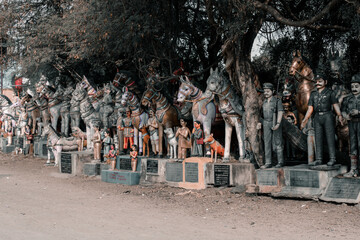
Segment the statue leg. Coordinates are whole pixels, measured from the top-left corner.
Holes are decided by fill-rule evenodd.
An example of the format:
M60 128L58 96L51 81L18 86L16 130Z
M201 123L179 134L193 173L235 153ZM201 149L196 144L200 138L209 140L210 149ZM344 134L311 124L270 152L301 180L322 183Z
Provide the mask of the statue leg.
M245 160L245 140L245 131L244 126L241 122L239 118L235 119L234 119L236 131L237 141L238 139L239 153L239 160L240 162L244 162Z
M70 120L70 114L71 113L67 112L64 115L64 119L61 121L64 121L64 133L66 137L69 137L69 134L70 130L69 132Z
M226 120L225 123L225 148L223 162L228 162L230 159L230 151L231 137L233 128Z
M204 135L206 139L211 133L211 122L210 120L208 121L205 120L203 124ZM205 147L206 157L210 157L211 153L211 149L209 144L205 144Z
M143 142L142 133L138 131L138 132L139 146L138 144L140 152L141 154L143 147Z
M163 156L163 134L164 126L160 124L159 125L159 129L158 127L159 133L159 157L162 158Z

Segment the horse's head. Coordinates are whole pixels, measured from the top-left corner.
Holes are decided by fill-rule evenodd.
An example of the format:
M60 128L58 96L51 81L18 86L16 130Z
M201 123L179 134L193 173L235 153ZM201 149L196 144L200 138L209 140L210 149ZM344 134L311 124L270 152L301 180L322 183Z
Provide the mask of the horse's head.
M45 124L42 132L41 137L44 137L48 135L50 131L50 126L49 128L50 124Z
M133 94L129 91L128 91L127 87L123 87L123 93L121 97L121 103L124 107L130 99L130 98Z
M127 81L128 82L131 82L131 77L130 77L123 73L119 73L118 71L115 76L112 83L115 87L120 89L122 86L126 86Z
M289 69L289 73L291 76L295 76L296 73L301 71L302 69L306 64L304 60L302 59L301 54L299 50L293 52L293 57L291 65Z
M207 80L207 89L205 89L215 93L220 91L223 83L223 76L219 72L217 68L214 70L213 71L211 68L210 75Z
M143 94L142 98L141 99L141 104L145 106L151 107L151 105L154 101L154 98L158 95L156 90L150 86L149 86Z
M72 99L75 101L79 102L85 98L87 93L85 89L79 84L78 83L75 89L72 94Z
M193 85L186 76L184 80L181 76L180 80L181 82L177 96L177 102L181 103L185 101L186 98L190 96L194 89L194 85Z

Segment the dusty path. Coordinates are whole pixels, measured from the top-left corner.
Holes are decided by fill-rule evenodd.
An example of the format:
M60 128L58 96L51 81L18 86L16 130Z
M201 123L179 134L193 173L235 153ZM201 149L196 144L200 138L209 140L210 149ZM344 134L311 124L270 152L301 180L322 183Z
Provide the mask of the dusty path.
M333 204L321 202L274 199L264 196L247 196L243 194L231 194L229 189L210 188L202 191L190 191L159 184L148 186L125 186L100 182L99 177L72 177L66 174L59 174L55 168L43 166L44 160L30 157L16 157L0 153L0 240L25 239L62 239L158 239L321 239L360 239L360 211L358 206L350 206L343 204Z

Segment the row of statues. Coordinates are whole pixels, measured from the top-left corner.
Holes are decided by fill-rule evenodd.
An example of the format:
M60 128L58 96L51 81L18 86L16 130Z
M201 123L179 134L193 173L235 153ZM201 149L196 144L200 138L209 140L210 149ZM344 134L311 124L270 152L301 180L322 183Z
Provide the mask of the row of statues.
M125 74L118 73L112 83L105 84L102 89L95 89L85 77L74 86L69 82L65 85L56 80L52 85L43 76L35 86L35 91L28 89L14 105L1 95L3 130L9 139L9 145L13 135L25 136L29 143L36 136L47 137L49 148L54 152L56 165L62 151L81 150L85 148L94 152L94 160L100 161L102 150L113 170L115 168L114 157L118 154L130 154L136 160L138 155L149 156L150 145L153 156L163 157L165 151L170 158L183 159L189 156L188 149L191 149L191 156L208 156L213 153L222 157L224 162L229 162L233 127L235 127L239 162L249 162L245 145L245 132L244 109L241 98L224 75L217 70L212 70L207 82L207 89L203 92L198 88L185 76L179 78L179 87L175 101L170 101L150 79L145 90L141 91L138 83ZM307 142L309 165L315 166L324 164L324 138L326 138L329 154L328 166L336 165L335 148L335 118L333 113L337 114L337 120L342 126L348 122L350 139L351 171L345 176L358 176L358 133L358 120L360 116L356 98L360 93L360 84L359 73L351 79L351 93L340 102L334 91L328 87L326 79L319 75L313 75L312 70L309 75L300 74L302 78L296 96L296 114L291 109L291 104L279 96L275 96L274 84L270 83L263 83L263 102L261 110L261 120L256 129L262 130L265 155L263 168L273 168L273 153L276 153L277 161L276 168L284 167L284 142L283 136L288 134L289 129L306 129L306 134L298 130L299 138L307 137ZM217 110L221 114L225 128L224 147L213 138L212 127L217 125L216 118ZM291 68L296 68L296 72L301 73L301 69L296 66L297 61L294 60ZM187 125L190 121L193 126L191 131ZM284 120L291 124L284 127ZM163 147L167 145L167 152ZM285 144L287 149L290 144Z

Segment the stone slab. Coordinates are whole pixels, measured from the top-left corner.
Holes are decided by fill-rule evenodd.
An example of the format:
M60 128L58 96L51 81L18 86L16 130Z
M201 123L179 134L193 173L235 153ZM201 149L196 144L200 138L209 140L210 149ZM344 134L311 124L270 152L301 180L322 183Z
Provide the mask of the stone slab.
M214 186L218 187L221 186L230 186L230 165L226 164L214 164Z
M129 185L138 185L140 181L140 173L138 172L120 171L122 170L118 171L103 170L102 172L101 170L101 180L104 182L120 184Z
M166 162L166 172L165 170L166 181L173 182L182 182L183 180L183 164L178 162Z
M61 174L62 173L66 173L71 174L72 172L72 157L70 153L68 153L62 152L60 158L60 164L59 162L60 168L59 166Z
M93 161L93 152L91 151L86 151L80 152L74 151L76 152L62 152L59 164L59 169L61 173L66 173L74 175L83 175L84 173L84 165Z
M6 146L8 145L4 146L2 151L5 153L12 153L15 149L15 145Z
M174 162L168 159L158 158L142 158L141 165L141 181L151 183L163 183L167 182L166 177L166 164L169 162ZM150 166L147 165L150 164Z
M93 176L100 175L101 171L100 173L100 163L85 163L83 169L83 171L84 175L91 176Z
M353 204L358 203L360 202L360 178L349 178L339 177L336 177L332 178L327 187L324 194L320 197L321 200L326 201L336 202L343 203L349 203Z
M116 169L130 171L132 171L131 164L131 160L129 155L118 155L116 159ZM136 171L141 171L141 161L142 157L138 157L137 168L136 166Z
M258 187L258 192L261 193L265 193L280 192L282 188L285 184L284 174L284 170L281 168L271 168L269 169L260 169L256 170L256 175L257 181L256 179L256 184Z
M212 162L211 158L201 157L189 157L191 158L187 158L182 162L183 168L183 181L179 182L178 186L187 189L205 189L207 186L205 175L206 175L206 168L207 164Z

